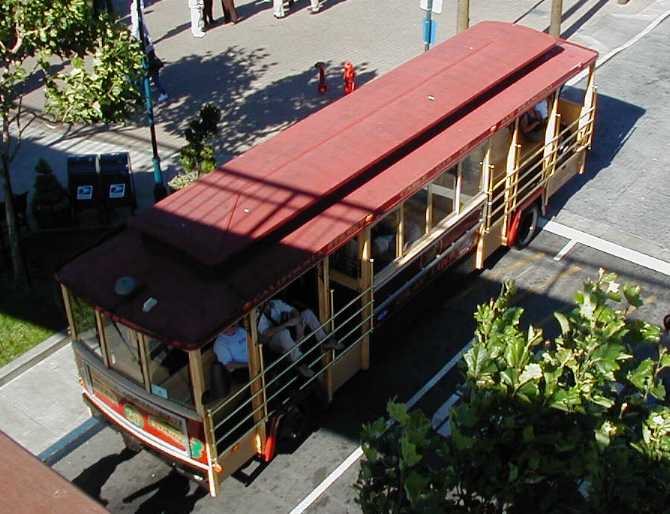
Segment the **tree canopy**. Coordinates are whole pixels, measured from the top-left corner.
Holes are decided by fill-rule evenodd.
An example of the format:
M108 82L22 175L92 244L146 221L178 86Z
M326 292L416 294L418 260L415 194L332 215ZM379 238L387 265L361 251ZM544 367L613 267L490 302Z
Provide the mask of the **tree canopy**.
M125 119L142 104L142 94L139 86L143 75L143 57L140 45L122 25L105 13L94 13L90 0L1 0L0 5L0 153L10 251L15 277L24 275L13 208L10 166L20 147L21 136L26 127L23 97L29 90L28 84L45 87L46 111L57 121L68 123L118 122Z
M670 352L660 337L660 328L630 316L642 303L639 286L619 283L615 275L601 271L597 279L586 283L575 296L575 307L567 312L554 313L562 334L550 341L536 328L521 329L523 309L512 305L516 287L506 283L499 298L476 309L477 328L472 348L463 356L464 380L460 392L462 398L449 417L450 437L444 438L433 432L429 420L419 411L410 413L401 405L391 402L388 407L391 421L380 420L365 427L362 434L364 456L358 481L359 501L365 512L573 513L658 513L666 510L670 496L670 414L663 381L670 367Z

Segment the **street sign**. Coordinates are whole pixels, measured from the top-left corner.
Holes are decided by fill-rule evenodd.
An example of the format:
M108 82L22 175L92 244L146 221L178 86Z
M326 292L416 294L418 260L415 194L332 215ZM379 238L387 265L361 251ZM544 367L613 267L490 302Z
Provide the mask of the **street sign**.
M429 20L425 19L423 22L423 40L425 45L431 45L435 43L436 26L436 22L433 20Z
M443 5L443 0L432 0L432 6L431 11L436 14L440 14L442 13ZM420 8L427 11L428 9L428 0L420 0Z

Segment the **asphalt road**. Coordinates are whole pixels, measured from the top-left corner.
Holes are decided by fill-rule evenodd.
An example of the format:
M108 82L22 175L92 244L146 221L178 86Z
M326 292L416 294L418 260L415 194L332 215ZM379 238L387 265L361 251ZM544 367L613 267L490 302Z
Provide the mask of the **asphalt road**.
M658 324L670 308L670 277L635 264L579 244L559 261L553 259L568 240L543 231L525 251L507 250L495 255L486 271L465 277L451 276L439 281L389 330L377 334L373 349L371 370L358 375L339 392L317 430L292 455L280 455L249 484L233 477L224 483L221 497L214 499L146 453L133 456L124 450L120 437L107 428L53 467L102 503L112 512L158 513L215 512L287 512L294 508L302 499L357 448L360 424L382 415L387 398L408 399L472 337L474 307L497 293L503 280L515 278L519 287L518 304L526 310L527 320L551 335L558 329L550 313L570 307L573 295L584 279L595 276L601 267L619 273L623 280L638 282L649 301L635 315ZM667 235L669 181L665 179L669 163L662 134L668 135L670 95L667 78L670 71L667 59L661 59L670 31L670 22L663 23L651 35L607 64L599 73L601 99L597 139L587 175L574 181L560 196L555 205L559 221L625 246L663 258L670 247ZM308 511L313 512L357 512L352 486L358 472L356 464L343 474ZM455 370L440 381L418 405L430 416L452 393L459 372Z

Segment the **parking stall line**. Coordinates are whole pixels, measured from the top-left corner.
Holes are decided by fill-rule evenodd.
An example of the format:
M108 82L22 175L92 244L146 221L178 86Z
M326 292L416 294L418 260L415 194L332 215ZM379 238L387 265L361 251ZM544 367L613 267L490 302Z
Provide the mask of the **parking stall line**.
M622 246L553 221L541 220L540 224L544 230L554 234L576 242L610 255L644 267L670 277L670 263L628 248Z
M555 261L559 261L578 243L574 240L570 240L562 249L558 252L554 258Z

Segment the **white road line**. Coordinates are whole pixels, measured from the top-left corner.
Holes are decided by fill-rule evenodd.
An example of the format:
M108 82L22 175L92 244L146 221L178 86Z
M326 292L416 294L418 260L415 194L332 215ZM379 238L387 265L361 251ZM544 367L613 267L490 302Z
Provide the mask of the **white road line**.
M290 512L290 514L301 514L310 506L342 475L363 455L362 449L359 445L347 458L295 507ZM459 362L462 356L470 347L474 340L471 340L442 368L421 388L406 402L407 409L411 409L419 402L421 398Z
M450 427L448 421L450 412L453 407L461 398L459 394L455 393L438 409L433 417L432 422L433 428L437 430L438 433L444 437L448 437L450 434Z
M554 258L555 261L560 261L577 243L578 242L574 240L570 240L565 245L556 255Z
M577 242L613 256L647 268L654 271L670 277L670 263L661 260L631 249L622 246L553 221L541 220L540 225L544 230Z

